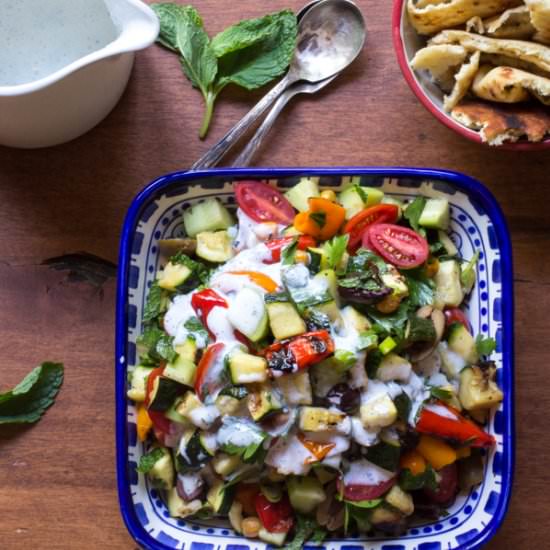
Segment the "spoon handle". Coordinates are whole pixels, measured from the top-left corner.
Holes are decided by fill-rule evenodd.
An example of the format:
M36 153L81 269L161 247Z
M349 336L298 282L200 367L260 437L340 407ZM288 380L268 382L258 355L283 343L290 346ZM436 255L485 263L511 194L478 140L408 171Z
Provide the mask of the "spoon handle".
M244 167L250 165L254 157L260 148L264 139L273 126L277 118L290 99L297 93L295 90L289 89L278 98L274 105L244 149L231 165L235 167Z
M288 74L275 86L216 144L211 148L191 166L191 170L205 169L215 166L225 154L244 134L261 115L284 91L289 86L297 79L290 73L286 73Z

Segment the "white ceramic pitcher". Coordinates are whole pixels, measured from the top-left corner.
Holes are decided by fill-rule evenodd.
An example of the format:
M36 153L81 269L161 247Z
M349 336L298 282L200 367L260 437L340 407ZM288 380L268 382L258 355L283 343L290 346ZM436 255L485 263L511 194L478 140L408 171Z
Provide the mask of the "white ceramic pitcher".
M0 0L0 144L14 147L33 148L56 145L78 137L99 123L114 107L124 91L132 69L135 51L148 47L155 41L159 31L159 22L153 11L139 0Z

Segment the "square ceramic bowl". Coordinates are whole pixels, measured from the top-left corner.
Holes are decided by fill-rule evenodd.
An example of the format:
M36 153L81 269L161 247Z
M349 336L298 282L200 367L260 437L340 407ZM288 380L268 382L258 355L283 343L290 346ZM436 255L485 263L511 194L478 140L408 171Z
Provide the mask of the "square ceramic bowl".
M338 190L356 176L363 185L378 187L388 194L404 199L418 195L447 198L452 206L452 239L466 259L479 249L478 282L466 306L475 333L494 336L497 341L496 361L498 368L498 381L504 392L504 401L490 419L488 429L495 437L498 445L486 455L484 483L467 493L460 494L446 518L414 525L400 538L385 536L342 538L330 538L322 544L325 550L445 550L478 548L494 534L504 518L511 491L514 458L513 371L513 316L512 265L510 241L504 218L494 198L479 182L461 174L436 170L367 168L305 169L235 169L174 173L154 181L135 198L126 216L121 241L117 303L116 350L116 426L118 487L121 512L130 533L143 548L158 550L180 549L191 550L264 550L268 546L259 540L248 540L237 534L224 521L205 521L171 518L160 496L135 469L145 447L136 438L135 407L126 398L126 374L136 363L136 339L140 333L142 310L147 291L159 267L158 239L183 235L182 212L186 207L206 197L216 196L230 206L235 205L231 182L246 179L264 180L284 190L296 183L301 176L318 176L322 187Z
M410 22L407 13L407 0L394 0L392 23L392 28L394 47L401 70L410 88L426 109L443 124L469 140L486 145L481 139L479 132L468 128L453 119L443 108L443 92L432 80L426 71L416 72L410 67L410 63L417 51L426 45L426 38L418 34ZM544 140L536 143L523 139L515 143L506 142L498 148L514 150L540 150L550 148L550 136Z

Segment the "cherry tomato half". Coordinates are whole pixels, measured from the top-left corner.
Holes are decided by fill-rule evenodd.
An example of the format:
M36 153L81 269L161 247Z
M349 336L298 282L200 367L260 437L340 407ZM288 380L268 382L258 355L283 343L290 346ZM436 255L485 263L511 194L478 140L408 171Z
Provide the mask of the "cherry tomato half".
M354 216L346 223L343 229L343 233L349 233L348 251L353 252L358 248L365 231L371 225L379 223L393 223L398 219L399 210L396 205L386 204L380 204L365 209Z
M378 223L368 228L368 238L373 249L388 262L400 268L405 269L413 268L422 264L427 260L429 253L429 247L427 241L417 233L410 229L396 225L387 223Z
M445 504L451 501L457 492L458 490L458 472L456 463L448 465L438 471L440 479L437 489L435 491L428 489L424 489L424 492L428 498L434 502L441 504Z
M225 344L221 342L217 342L208 346L208 347L202 356L197 367L194 389L201 400L205 389L208 389L210 394L222 382L220 379L212 378L209 374L210 369L216 362L220 354L225 347Z
M285 197L277 190L265 183L250 181L236 182L235 189L236 199L239 206L245 213L249 217L258 222L264 222L271 221L286 225L290 225L293 221L295 213L293 207Z
M292 508L288 498L285 494L281 500L275 503L270 502L263 494L259 493L255 499L255 508L264 528L268 531L276 533L287 532L292 528L294 521Z
M463 325L466 330L471 333L471 329L469 321L464 313L461 309L457 308L448 308L444 310L445 319L446 323L446 327L450 327L452 324L459 323Z
M147 412L150 418L156 432L159 432L164 434L168 434L170 430L170 420L166 418L163 412L159 411L154 411L148 410ZM147 379L145 406L149 405L150 396L152 393L155 379L162 375L165 365L163 365L154 369L149 375ZM158 436L157 439L161 440Z
M371 500L380 497L390 489L396 483L396 478L394 477L388 480L375 485L371 485L349 484L344 486L343 495L346 500L353 501ZM338 479L337 484L338 491L341 491L341 487L342 481Z

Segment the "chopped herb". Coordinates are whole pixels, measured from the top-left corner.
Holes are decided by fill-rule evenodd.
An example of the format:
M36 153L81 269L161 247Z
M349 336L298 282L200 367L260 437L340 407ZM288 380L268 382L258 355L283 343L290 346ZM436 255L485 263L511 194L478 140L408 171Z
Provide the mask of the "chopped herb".
M359 334L359 338L358 349L361 350L370 349L378 345L378 336L376 332L372 330L364 331Z
M336 269L342 260L346 250L349 239L349 234L339 235L335 236L329 241L325 241L323 248L325 252L329 269Z
M324 212L312 212L310 213L309 214L309 218L313 220L321 230L326 224L326 213Z
M145 474L151 471L155 464L159 460L164 456L165 451L162 448L158 447L148 453L141 456L139 464L136 468L136 471L140 472Z
M146 303L144 307L143 316L143 323L147 324L158 318L166 309L166 304L164 298L164 291L158 284L158 280L154 280L149 290Z
M317 523L315 519L297 513L297 521L293 540L282 549L285 550L302 550L306 541L310 540L315 543L321 543L325 538L327 534L325 530Z
M184 324L184 327L191 333L191 335L195 340L197 335L201 339L207 341L209 336L207 331L204 327L200 320L194 316L188 319Z
M425 488L436 490L438 485L436 479L435 472L432 467L428 465L425 471L414 476L409 469L402 470L399 479L399 484L402 489L406 491L412 491Z
M368 377L372 379L376 378L376 373L383 358L384 357L381 351L377 348L368 353L365 366Z
M178 287L178 290L186 293L198 287L198 286L207 284L209 280L211 271L206 265L201 262L194 260L182 252L178 252L176 255L170 258L170 262L173 264L179 264L184 265L191 270L191 275L187 278L183 284Z
M281 251L281 261L282 265L291 265L295 263L295 257L298 246L298 239L297 237L293 239L291 243L284 247Z
M410 397L404 391L402 393L396 396L393 401L398 413L398 418L404 422L407 422L409 417L412 405Z
M448 401L452 399L453 397L453 393L449 390L440 387L432 386L431 385L430 390L431 396L442 401Z
M419 277L417 273L404 273L409 293L409 299L408 301L411 307L417 308L426 305L431 305L434 301L434 288L435 286L433 280L425 277L423 278Z
M426 232L419 226L419 220L426 203L426 199L423 197L416 197L406 208L404 212L403 216L409 223L413 230L423 235Z
M476 338L475 343L476 349L479 356L487 356L493 353L496 349L496 340L491 337L485 337L480 334Z
M158 362L161 358L173 363L178 356L178 353L174 350L173 342L174 338L170 336L160 329L156 327L147 328L138 339L138 343L148 349L148 356L150 361Z
M409 314L409 308L407 303L402 302L397 310L391 314L383 314L379 312L373 307L369 307L367 311L368 317L387 335L395 335L399 340L403 338L405 326L408 320Z

